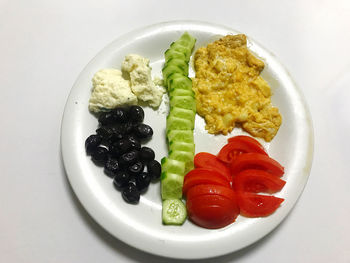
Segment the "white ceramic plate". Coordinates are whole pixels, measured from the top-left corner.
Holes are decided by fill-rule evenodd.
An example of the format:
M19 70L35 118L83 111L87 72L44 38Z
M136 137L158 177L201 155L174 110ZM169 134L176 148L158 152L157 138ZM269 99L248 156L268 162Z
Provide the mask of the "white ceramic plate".
M223 35L240 33L232 29L207 23L188 21L177 21L153 25L124 35L107 46L87 65L79 76L70 93L65 109L62 123L61 142L64 163L68 177L74 191L82 204L90 214L100 225L117 238L132 246L150 253L175 258L197 259L217 256L238 250L258 240L267 234L283 220L296 202L306 184L312 162L313 142L312 126L310 116L301 94L284 68L279 64L274 56L249 37L249 47L255 54L265 61L266 66L262 74L272 87L273 95L272 102L279 108L283 118L283 123L277 135L271 143L263 143L271 156L285 166L285 174L282 178L288 182L280 193L275 195L286 199L281 207L270 217L250 219L239 216L235 223L219 230L210 230L198 227L187 220L183 226L163 226L161 219L161 203L159 183L151 185L148 191L142 196L138 205L129 205L123 201L120 193L114 189L111 179L103 174L102 168L95 166L85 152L84 145L85 139L94 132L97 126L97 120L88 110L88 102L91 90L91 78L97 70L111 67L119 69L124 56L130 53L136 53L150 58L153 76L161 76L164 50L186 30L197 39L196 48L205 45ZM154 137L148 144L155 150L157 161L168 154L164 135L167 104L163 103L157 111L145 107L145 122L154 128ZM195 133L196 152L205 151L215 154L225 143L227 138L223 136L211 136L204 130L204 120L197 115ZM243 134L243 130L235 129L232 134Z

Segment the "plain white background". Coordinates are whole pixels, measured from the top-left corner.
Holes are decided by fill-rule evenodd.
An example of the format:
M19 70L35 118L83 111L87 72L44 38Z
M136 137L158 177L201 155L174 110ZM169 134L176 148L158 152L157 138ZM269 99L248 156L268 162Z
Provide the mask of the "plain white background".
M67 181L60 154L60 124L65 103L71 87L79 73L92 57L107 44L122 34L142 26L170 20L189 19L206 21L230 26L252 37L275 54L286 67L304 94L312 114L315 137L314 159L310 178L303 194L292 212L278 228L262 240L238 252L209 260L211 262L350 262L350 178L348 166L349 155L350 113L348 107L350 99L350 1L261 1L257 0L245 1L167 1L107 1L57 1L14 1L0 0L0 111L1 115L0 140L0 262L169 262L173 260L153 256L130 247L111 236L95 223L78 202Z

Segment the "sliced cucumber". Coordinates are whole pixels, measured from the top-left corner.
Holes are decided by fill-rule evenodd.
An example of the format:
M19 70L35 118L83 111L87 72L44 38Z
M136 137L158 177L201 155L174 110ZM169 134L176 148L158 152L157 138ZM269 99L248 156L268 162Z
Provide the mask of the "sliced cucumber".
M170 98L170 106L173 107L177 107L191 110L195 112L196 110L196 105L195 98L191 96L173 96L171 97Z
M193 162L194 158L194 154L192 152L184 151L177 151L179 150L172 151L170 150L169 154L169 158L180 161L185 162L185 174L187 173L194 168L194 164Z
M182 151L191 152L193 155L195 152L195 145L194 143L190 143L181 141L170 141L169 144L169 151Z
M188 73L188 67L186 72L186 68L181 68L183 67L173 64L169 64L171 65L166 65L162 70L163 77L164 81L164 83L168 83L168 79L167 79L169 75L175 72L178 73L185 75L189 74Z
M187 47L192 50L196 42L196 39L193 37L187 32L185 32L180 38L180 39L176 41L177 43L181 42L181 44Z
M190 120L182 118L176 117L175 117L170 114L167 118L166 131L168 134L168 131L173 130L193 130L194 128L194 122Z
M193 131L191 130L171 130L167 133L167 137L169 142L173 142L177 141L179 142L194 143L194 138Z
M169 61L168 60L164 66L164 68L168 66L169 65L175 65L179 67L185 71L183 72L188 72L189 66L187 62L182 59L178 58L171 58Z
M161 164L162 172L166 172L171 173L178 174L183 176L185 171L185 163L181 161L175 160L165 157L163 159L162 157Z
M186 219L187 215L186 207L185 206L183 202L179 199L168 199L163 201L162 206L162 220L164 224L169 225L182 225Z
M186 61L189 61L190 59L191 54L192 50L191 48L191 50L187 47L183 45L181 44L183 43L178 43L174 42L170 45L170 49L171 49L184 54Z
M166 199L178 199L182 198L182 190L184 178L184 176L177 174L166 172L162 172L161 179L161 195L163 200Z
M183 89L192 90L192 80L188 77L179 73L175 72L171 74L170 73L167 79L167 83L171 90L172 89Z
M191 120L193 123L195 119L195 112L191 110L181 108L177 107L174 107L170 109L170 113L172 116L186 119Z
M175 58L184 60L185 62L189 62L186 59L186 58L185 54L176 50L172 49L170 49L170 48L166 50L164 54L165 56L165 63L167 63L170 59Z
M171 97L176 96L190 96L194 97L195 95L194 91L193 90L179 89L171 89L170 91L169 89L169 94Z

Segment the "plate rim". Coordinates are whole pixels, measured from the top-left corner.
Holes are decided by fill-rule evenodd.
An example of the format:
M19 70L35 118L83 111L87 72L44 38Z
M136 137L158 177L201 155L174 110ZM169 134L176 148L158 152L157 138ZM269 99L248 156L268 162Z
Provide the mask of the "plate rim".
M236 251L256 242L276 228L288 215L293 209L305 188L308 179L310 175L314 146L314 134L311 115L307 104L303 94L285 67L281 64L276 56L258 42L249 36L247 37L254 43L272 56L277 64L287 75L299 97L302 104L304 113L307 120L307 126L309 134L307 142L308 158L305 165L303 182L296 199L286 213L275 223L270 225L268 230L261 233L254 238L232 250L219 251L215 251L201 255L190 253L185 255L170 253L165 249L167 245L164 240L158 240L156 246L146 244L146 246L140 244L129 239L124 236L117 235L111 228L109 224L96 214L96 207L87 201L88 199L86 189L85 190L78 186L76 180L72 176L74 170L71 165L66 153L67 149L66 124L69 113L69 101L74 90L86 69L92 64L104 53L108 53L108 50L112 49L119 43L128 42L125 40L129 36L134 36L143 32L163 27L205 27L218 28L236 33L241 32L232 28L214 23L192 20L174 20L154 24L139 28L126 33L119 36L99 51L87 64L81 71L73 85L68 95L61 123L61 155L68 180L77 198L89 215L104 229L112 235L122 241L136 248L155 255L181 259L199 259L215 257L230 253ZM162 241L165 247L157 247Z

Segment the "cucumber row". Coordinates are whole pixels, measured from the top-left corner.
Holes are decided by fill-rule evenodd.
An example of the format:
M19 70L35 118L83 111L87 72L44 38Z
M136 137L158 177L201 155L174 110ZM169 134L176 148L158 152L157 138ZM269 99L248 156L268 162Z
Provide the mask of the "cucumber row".
M188 75L190 57L196 40L186 32L176 41L171 44L169 49L165 53L165 64L162 71L165 85L168 87L168 92L170 103L170 110L166 124L166 131L169 150L168 157L164 157L161 162L162 167L161 184L161 192L163 203L163 211L162 215L164 224L169 224L182 225L186 218L186 209L182 201L182 188L185 174L193 168L193 161L195 150L193 131L194 127L196 110L195 97L192 88L192 82Z

